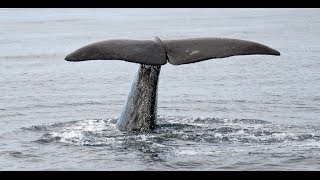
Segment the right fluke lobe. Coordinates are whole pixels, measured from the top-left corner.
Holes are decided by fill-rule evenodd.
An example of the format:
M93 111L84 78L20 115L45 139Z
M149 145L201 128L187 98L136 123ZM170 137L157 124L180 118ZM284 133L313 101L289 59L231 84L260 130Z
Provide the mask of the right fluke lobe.
M163 41L166 46L167 51L167 55L169 59L169 63L175 65L179 65L184 64L193 63L205 60L219 58L224 58L232 56L241 55L252 55L256 54L265 55L275 55L279 56L280 54L279 52L267 46L254 42L242 40L235 39L219 38L194 38L192 39L168 40Z

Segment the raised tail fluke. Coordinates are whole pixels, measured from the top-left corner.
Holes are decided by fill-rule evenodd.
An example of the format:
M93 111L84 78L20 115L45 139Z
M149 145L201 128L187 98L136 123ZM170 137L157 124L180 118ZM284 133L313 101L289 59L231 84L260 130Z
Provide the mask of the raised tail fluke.
M186 64L193 63L210 59L220 58L224 58L232 56L241 55L252 55L256 54L265 55L275 55L279 56L280 54L279 52L271 48L261 44L249 41L235 39L219 38L195 38L191 39L169 40L164 40L163 43L165 46L169 63L176 65Z
M254 42L236 39L220 38L214 38L210 37L204 38L176 39L178 40L165 40L161 41L157 36L154 40L139 40L119 39L103 41L87 45L75 51L67 56L64 60L71 61L102 60L124 60L124 61L150 65L164 65L168 62L174 65L188 64L216 58L224 58L239 55L275 55L280 56L279 52L267 46Z
M166 40L162 41L156 37L154 41L148 40L129 40L123 39L103 41L88 45L81 48L66 56L65 60L69 61L104 60L122 60L141 64L137 74L136 78L133 82L131 90L129 94L127 102L117 122L117 129L131 131L142 131L154 129L156 127L157 111L157 89L161 66L168 62L174 65L188 64L210 59L219 58L223 58L238 55L265 54L266 55L281 55L278 51L264 45L257 43L248 41L232 39L212 38L201 38L174 40Z

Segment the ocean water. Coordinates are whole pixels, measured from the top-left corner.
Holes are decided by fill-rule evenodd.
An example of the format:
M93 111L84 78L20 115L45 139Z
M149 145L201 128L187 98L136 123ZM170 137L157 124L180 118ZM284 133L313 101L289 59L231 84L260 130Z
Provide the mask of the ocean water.
M122 170L203 170L207 171L226 170L320 170L320 9L169 9L0 9L0 145L0 170L97 170L101 171ZM121 132L116 129L115 123L121 112L130 89L131 83L140 65L121 61L91 61L72 63L64 60L65 56L76 49L93 42L117 38L140 39L152 39L155 35L163 39L202 37L217 37L234 38L255 41L271 47L281 52L281 56L250 55L203 61L198 63L176 66L169 64L163 66L160 74L158 98L158 127L155 131L148 133Z

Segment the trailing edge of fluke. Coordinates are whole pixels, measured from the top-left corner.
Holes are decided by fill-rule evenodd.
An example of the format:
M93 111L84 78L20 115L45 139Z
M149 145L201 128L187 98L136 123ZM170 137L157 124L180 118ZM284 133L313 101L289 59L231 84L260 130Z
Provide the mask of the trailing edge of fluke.
M193 63L216 58L224 58L239 55L252 55L256 54L265 55L281 55L278 51L262 44L254 42L242 40L225 38L204 37L202 38L178 39L172 40L161 40L157 37L153 40L142 40L116 39L108 40L90 44L81 48L66 56L65 60L70 61L102 60L124 60L124 61L150 65L163 65L169 62L170 64L177 65Z

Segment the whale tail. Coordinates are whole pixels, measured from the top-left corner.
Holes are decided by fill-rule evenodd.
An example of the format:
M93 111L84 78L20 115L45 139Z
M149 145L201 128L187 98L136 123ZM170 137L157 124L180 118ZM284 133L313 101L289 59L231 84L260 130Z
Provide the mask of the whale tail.
M169 62L170 64L177 65L193 63L216 58L224 58L239 55L275 55L280 56L279 52L267 46L254 42L236 39L220 38L197 38L187 39L167 40L161 41L157 36L154 40L139 40L119 39L103 41L87 45L66 56L65 60L70 61L103 60L118 60L149 65L163 65Z
M68 55L65 59L68 61L105 60L123 60L129 62L140 63L140 67L131 87L131 90L128 96L126 104L117 122L117 128L120 130L126 130L141 131L150 130L155 128L157 113L157 94L158 82L161 66L168 62L174 65L188 64L216 58L223 58L238 55L265 54L266 55L280 55L279 52L264 45L257 43L248 41L232 39L212 38L201 38L174 40L168 40L162 41L156 37L155 40L142 40L144 41L122 39L105 41L99 42L85 46Z

